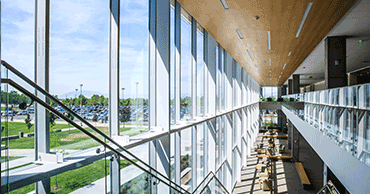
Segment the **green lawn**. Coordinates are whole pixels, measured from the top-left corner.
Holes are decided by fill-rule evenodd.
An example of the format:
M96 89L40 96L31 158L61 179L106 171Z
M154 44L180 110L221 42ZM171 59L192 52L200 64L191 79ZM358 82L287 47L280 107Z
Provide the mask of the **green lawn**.
M34 132L34 126L33 124L30 130L29 130L24 122L8 122L9 132L8 136L17 135L19 134L19 132L27 133ZM56 124L51 128L52 130L57 129L62 129L71 127L70 125L66 124ZM1 126L4 127L4 131L1 131L1 137L7 136L6 135L6 122L3 122L2 121Z
M99 146L99 143L89 137L79 130L73 130L55 133L50 133L50 149L58 149L65 150L70 149L77 150L81 150L97 146ZM34 148L34 137L26 137L24 138L9 140L9 149L30 149ZM121 135L133 136L147 131L141 128L140 128L125 128L121 130ZM88 127L87 130L95 135L101 139L103 138ZM96 127L105 133L108 131L108 127ZM5 142L1 143L5 145Z
M11 109L16 110L20 109L18 108L20 107L14 107ZM5 107L1 107L1 111L5 111Z
M8 170L10 171L16 169L26 166L33 164L33 162L28 162L30 163L23 164L12 168L8 169L1 170L1 174L2 173Z
M17 159L25 157L23 156L11 156L7 157L5 156L1 156L1 163L8 161L14 160Z
M96 161L92 164L70 171L60 174L55 177L51 177L51 192L60 194L69 193L78 189L93 182L105 177L109 175L110 171L109 166L110 162L107 158L107 161L103 160ZM33 183L29 185L21 188L9 193L27 193L36 189ZM132 164L125 160L121 160L121 169ZM58 189L56 186L56 179L58 184ZM135 159L134 162L138 162ZM106 171L104 170L106 165ZM104 173L107 172L107 174Z
M67 131L55 133L51 133L50 136L50 147L51 149L70 144L74 144L74 143L91 139L91 138L82 133L81 131L77 130L69 130L71 131ZM32 137L26 137L18 139L15 139L9 140L9 148L12 149L30 149L34 148L34 136ZM76 147L75 149L81 149Z

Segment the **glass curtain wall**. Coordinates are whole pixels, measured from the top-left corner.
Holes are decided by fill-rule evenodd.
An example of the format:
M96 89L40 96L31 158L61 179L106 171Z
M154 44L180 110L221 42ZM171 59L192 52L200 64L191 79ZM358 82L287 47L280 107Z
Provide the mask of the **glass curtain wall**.
M170 124L174 124L176 94L175 79L180 81L180 110L177 110L182 121L190 121L193 116L205 116L204 102L208 102L206 91L210 91L211 84L207 84L211 79L204 79L213 72L208 72L209 66L215 65L216 73L216 103L207 105L217 110L216 115L210 116L211 120L199 123L194 126L188 122L182 122L178 125L170 125L176 132L170 130L168 145L171 150L168 157L171 181L175 179L176 171L175 164L180 164L180 185L191 192L212 169L230 191L240 175L240 169L244 155L240 153L250 149L255 137L255 131L258 120L258 105L258 95L259 87L252 77L244 72L241 67L221 45L208 42L214 40L210 38L205 39L206 31L199 24L196 32L197 42L196 75L192 75L191 53L192 39L191 23L192 17L181 7L181 36L180 75L176 74L174 36L176 28L174 21L175 12L172 1L169 22L170 85L165 87L170 87L170 107L167 115L170 119ZM66 3L52 2L50 52L51 68L54 64L52 84L59 85L76 80L67 86L72 88L72 93L64 96L77 100L64 101L70 106L78 107L77 99L81 97L82 106L86 108L86 116L90 116L89 106L97 107L98 121L93 121L99 129L108 134L107 98L109 74L108 62L109 56L109 24L108 20L109 6L104 2L95 4L89 3L67 1ZM136 143L148 137L153 138L148 132L149 106L149 26L149 0L121 2L120 7L119 83L120 87L119 102L119 108L120 135L127 135ZM149 175L144 171L138 170L121 180L120 184L122 192L145 193L150 192ZM93 163L85 164L81 168L90 167L99 164L97 173L90 173L89 176L96 176L94 180L109 180L109 167L110 161L104 158L94 159ZM146 142L128 149L145 163L149 163L149 143ZM81 137L82 141L92 140L82 134L75 135L69 131L65 138L59 138L66 145L73 136L71 143L75 143ZM214 143L209 132L211 126L208 122L215 122L216 139ZM66 70L56 65L61 63L70 65L74 64L74 71ZM27 20L33 28L34 12L25 9L26 14L33 19ZM133 168L127 161L121 160L121 169L125 168L129 170ZM34 35L32 30L28 30L28 35L33 48ZM196 102L192 102L192 88L196 84ZM82 150L93 148L98 145L86 146L78 144ZM212 56L216 60L208 60L209 64L205 68L205 60ZM175 133L180 133L180 143L175 138ZM209 150L209 144L214 144L215 150ZM234 110L242 105L246 105L243 110ZM197 109L192 116L192 108L195 104ZM175 152L177 142L181 153ZM64 178L64 173L71 173L76 171L68 171L59 174ZM211 156L206 154L212 151L217 152ZM64 147L71 149L74 153L76 147ZM106 184L101 189L106 189L111 187ZM67 24L68 28L62 28L61 24ZM83 115L85 111L80 108L79 112ZM139 138L131 137L143 133ZM58 189L57 185L52 182L52 186ZM78 11L69 11L70 7ZM218 45L211 49L209 45ZM68 55L65 59L59 56ZM82 76L76 76L79 71ZM155 93L162 88L156 88ZM90 98L89 91L93 91ZM9 95L10 91L3 93ZM211 53L216 51L215 56ZM83 84L81 89L79 84Z
M277 97L278 93L277 95L277 87L263 87L263 91L261 92L263 92L262 96L263 94L263 98L272 98L273 101L277 99L278 95Z

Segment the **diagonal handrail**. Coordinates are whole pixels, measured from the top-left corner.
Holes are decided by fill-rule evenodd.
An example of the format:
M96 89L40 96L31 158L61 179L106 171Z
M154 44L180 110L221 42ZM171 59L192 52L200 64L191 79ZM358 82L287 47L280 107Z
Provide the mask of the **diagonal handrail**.
M204 185L202 190L200 190L199 194L200 193L202 193L206 187L211 182L214 177L215 179L222 187L227 193L229 193L222 183L221 183L217 177L213 172L214 171L210 171L207 175L198 186L192 193L194 194L198 193L196 192L199 191L200 188L202 188L203 183L209 178L207 177L211 177L209 181Z
M98 142L112 151L116 154L122 157L126 160L133 164L137 167L159 180L165 184L178 192L182 193L181 191L176 188L177 187L181 188L181 189L187 193L190 193L181 187L180 187L175 183L170 180L166 179L171 183L168 183L161 178L154 174L130 159L115 149L113 147L97 137L70 119L63 114L56 110L52 107L39 98L16 83L13 80L9 79L1 79L1 83L9 84L29 97L33 100L41 105L51 112L58 116L72 125L93 139ZM159 174L156 170L152 169L154 172ZM125 150L124 148L120 146L120 149ZM109 140L111 138L105 138ZM174 186L170 185L174 183ZM135 159L137 158L134 155ZM145 164L144 161L143 164Z
M88 122L77 114L71 110L57 99L35 83L16 69L6 62L7 61L2 60L1 63L4 67L8 69L27 83L46 96L64 109L72 114L76 118L82 122L94 131L112 143L120 149L138 161L146 167L150 169L150 172L137 164L119 152L115 149L104 142L68 118L58 111L57 111L49 105L27 90L10 79L1 79L1 83L7 83L11 85L21 91L35 101L39 103L50 111L62 118L95 140L104 145L117 154L123 157L128 160L132 163L152 176L156 178L164 183L178 192L182 193L182 192L189 193L189 192L174 182L140 159L123 147L116 142L111 138ZM163 178L171 184L169 184L162 180ZM158 174L156 176L152 173ZM181 191L176 188L180 188ZM162 178L157 177L161 176Z

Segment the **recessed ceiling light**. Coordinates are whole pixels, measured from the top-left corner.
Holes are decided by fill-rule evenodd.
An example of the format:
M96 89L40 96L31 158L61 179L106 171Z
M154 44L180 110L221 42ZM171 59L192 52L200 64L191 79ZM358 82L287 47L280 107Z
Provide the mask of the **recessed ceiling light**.
M296 35L296 37L297 39L302 29L306 19L307 19L308 14L312 6L313 2L309 2L307 6L306 10L304 14L300 25Z
M268 49L270 52L271 48L271 40L270 31L267 32L268 38Z
M243 39L243 35L242 37L240 30L237 30L238 36L239 34L240 39Z
M292 55L291 54L291 52L289 52L288 56Z
M286 66L286 62L283 67L284 70Z
M271 59L269 59L269 66L271 66Z
M227 9L225 10L229 9L228 4L227 6L226 0L221 0L222 6L223 4L224 9Z
M247 51L249 55L252 60L253 62L254 60L252 56L250 51L249 50L248 48Z

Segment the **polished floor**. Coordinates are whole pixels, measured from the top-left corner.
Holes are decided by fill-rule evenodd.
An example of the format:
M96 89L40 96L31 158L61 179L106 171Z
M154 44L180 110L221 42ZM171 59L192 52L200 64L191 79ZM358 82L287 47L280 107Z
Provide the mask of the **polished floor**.
M273 163L273 176L272 174L273 181L273 185L277 185L273 191L263 191L260 187L258 183L259 179L256 168L257 164L261 164L263 160L256 157L257 153L253 149L251 155L247 159L247 166L242 169L241 176L241 182L237 182L233 190L233 194L249 194L256 193L254 194L275 193L303 194L315 193L315 190L303 190L302 186L300 182L298 174L294 163L289 161L285 161L279 160ZM265 148L268 144L266 138L262 138L262 134L260 132L256 140L255 146L261 142L263 142ZM281 143L287 145L287 139L276 139L275 144ZM290 150L286 149L285 153L282 155L290 155Z

